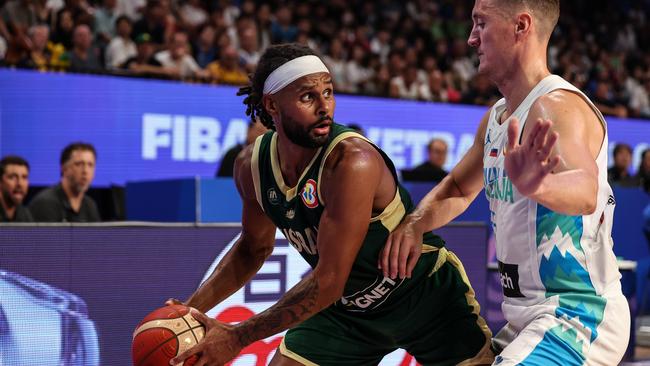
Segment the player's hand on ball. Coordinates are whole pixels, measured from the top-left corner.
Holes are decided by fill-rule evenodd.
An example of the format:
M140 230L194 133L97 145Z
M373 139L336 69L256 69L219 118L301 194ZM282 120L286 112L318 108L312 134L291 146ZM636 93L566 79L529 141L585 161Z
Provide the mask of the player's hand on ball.
M183 361L196 354L199 358L193 366L211 366L224 365L238 355L243 347L240 342L239 338L235 331L233 326L218 321L209 317L195 309L192 309L191 314L195 319L204 325L205 329L205 334L202 340L194 347L186 351L170 361L170 365L181 365Z
M174 305L186 305L186 304L179 300L175 298L169 298L169 299L165 301L165 305L169 306Z
M384 276L394 279L398 277L401 278L410 278L413 270L422 251L422 236L423 232L417 228L416 220L413 216L407 215L402 222L389 236L383 249L380 254L378 266L383 272Z

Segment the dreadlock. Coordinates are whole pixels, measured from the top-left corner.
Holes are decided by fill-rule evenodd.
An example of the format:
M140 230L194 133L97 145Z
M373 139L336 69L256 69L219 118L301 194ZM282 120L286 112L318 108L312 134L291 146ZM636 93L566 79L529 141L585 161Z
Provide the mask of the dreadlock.
M249 85L239 89L237 95L247 95L243 102L246 106L246 115L250 116L251 120L255 120L257 116L264 126L270 129L275 129L274 122L271 116L265 110L262 101L264 84L269 75L279 67L289 61L299 57L317 54L310 48L297 43L287 44L273 45L268 48L261 57L254 73L249 76L250 81Z

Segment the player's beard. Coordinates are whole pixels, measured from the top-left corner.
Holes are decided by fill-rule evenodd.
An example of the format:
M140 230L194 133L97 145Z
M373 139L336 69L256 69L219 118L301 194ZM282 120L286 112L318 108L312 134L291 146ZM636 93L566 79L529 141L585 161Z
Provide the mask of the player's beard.
M325 145L329 139L329 135L319 136L312 135L313 128L325 121L333 122L329 116L323 116L313 123L306 127L302 127L300 123L280 111L280 118L282 126L282 129L289 140L296 145L307 148L317 148Z

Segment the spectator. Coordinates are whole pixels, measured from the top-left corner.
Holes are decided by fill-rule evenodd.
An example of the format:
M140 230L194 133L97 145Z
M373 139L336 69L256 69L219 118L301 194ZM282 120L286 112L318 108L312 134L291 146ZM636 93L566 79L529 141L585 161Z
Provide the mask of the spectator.
M31 0L10 0L0 9L0 13L4 26L2 30L2 36L7 40L9 47L6 55L7 63L13 64L22 58L26 52L30 50L30 43L28 37L28 29L37 23L37 15Z
M54 30L51 36L51 41L56 44L61 44L67 50L71 50L73 47L73 32L75 28L74 20L71 11L67 9L62 9L57 15L55 23Z
M127 16L123 15L117 18L116 23L117 35L111 40L106 49L105 54L105 61L107 69L117 69L129 59L137 55L136 45L130 37L132 30L131 20Z
M162 45L166 43L166 39L167 27L171 25L168 19L168 15L165 8L160 0L148 0L144 12L144 16L133 24L133 38L137 37L137 35L145 33L149 34L152 42L158 45Z
M95 172L96 154L95 148L91 144L80 142L76 142L65 147L61 154L60 162L61 172L61 179L59 184L39 192L30 203L29 207L35 222L97 222L101 220L94 200L85 194L93 180Z
M141 11L145 8L146 4L146 0L117 0L117 8L116 10L118 14L128 16L133 23L141 18Z
M216 46L216 30L214 26L206 22L199 31L198 40L194 48L194 57L200 68L206 68L208 64L215 60L218 54L218 49Z
M471 85L465 94L462 96L461 103L467 104L471 104L488 106L492 106L500 97L496 88L484 74L476 74L473 79Z
M49 34L49 28L45 25L34 25L28 31L31 44L31 50L23 59L18 62L17 67L36 69L40 71L45 71L57 68L57 64L62 55L65 51L62 45L58 44L56 45L48 42Z
M641 159L636 175L636 178L639 182L642 188L648 193L650 193L650 149L647 149L642 152Z
M203 7L200 0L185 0L182 6L180 6L179 13L181 24L191 33L207 21L209 17L207 11Z
M426 85L421 83L418 79L418 68L412 64L407 67L403 75L399 75L391 79L390 92L390 97L399 98L419 100L424 100L427 96Z
M32 216L28 209L22 205L24 199L27 194L29 187L29 165L27 161L20 157L16 156L5 156L0 162L0 222L33 222Z
M194 59L189 53L189 46L187 33L181 32L175 32L167 50L161 51L154 56L157 61L165 68L166 68L169 74L177 78L201 77L205 74Z
M239 33L239 44L240 46L238 52L239 57L242 61L247 72L252 73L255 69L261 55L260 49L258 45L258 36L257 27L254 22L250 25L243 27Z
M95 10L94 15L94 35L99 44L104 45L108 44L116 35L116 28L119 15L117 11L117 0L103 0L103 6Z
M338 92L349 92L348 81L346 77L346 59L343 48L343 44L340 39L336 38L331 41L328 54L323 57L323 61L327 66L330 72L334 86Z
M137 45L137 52L136 56L130 58L121 65L121 68L127 70L132 73L138 75L154 75L161 76L166 75L161 63L154 58L155 47L151 41L151 37L148 33L144 33L137 36L135 41Z
M608 180L610 184L629 187L632 186L639 186L639 181L628 172L632 162L632 150L630 146L623 143L618 143L613 150L614 165L608 169Z
M220 60L212 62L208 65L207 70L212 81L219 84L244 85L249 81L247 72L239 63L239 57L236 50L233 46L228 46L222 51Z
M625 106L616 99L611 91L610 84L605 81L601 81L596 84L596 89L592 99L597 108L605 115L611 115L622 118L627 118L627 110Z
M287 6L281 6L276 13L276 18L271 25L271 39L274 44L283 43L295 42L298 32L297 27L291 23L292 21L292 14L291 9Z
M233 177L234 164L237 157L244 147L254 143L255 139L268 131L264 125L257 120L249 122L246 139L243 144L238 144L228 150L223 157L219 168L216 174L217 177Z
M102 67L99 60L99 51L92 44L92 34L90 28L84 24L80 24L75 27L73 35L73 46L72 50L65 53L66 60L69 60L69 70L76 72L96 72L101 71Z
M447 156L448 145L444 140L437 138L431 140L428 146L428 160L411 170L406 170L402 171L402 176L405 181L429 181L438 183L447 176L448 172L443 169Z

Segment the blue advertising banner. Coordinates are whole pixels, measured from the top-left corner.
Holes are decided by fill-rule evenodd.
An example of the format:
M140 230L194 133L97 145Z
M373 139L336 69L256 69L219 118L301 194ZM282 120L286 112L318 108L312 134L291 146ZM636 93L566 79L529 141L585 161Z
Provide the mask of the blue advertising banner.
M232 146L243 141L246 135L247 123L242 98L235 95L237 89L233 87L184 84L176 82L124 78L120 77L45 73L5 69L0 69L0 155L17 154L26 158L32 166L31 183L37 185L48 185L59 180L59 153L66 144L80 140L93 143L98 151L98 159L95 186L122 184L128 181L177 178L195 176L213 176L224 153ZM343 95L338 95L335 119L342 124L357 123L365 130L366 135L388 153L398 169L413 167L426 158L426 146L432 137L444 138L450 146L446 169L454 166L472 144L478 121L486 111L485 107L430 103ZM626 142L634 147L634 166L638 165L639 157L650 141L650 125L649 121L608 118L611 148L616 141Z
M140 223L126 226L104 225L0 226L0 366L131 366L131 343L134 329L146 314L159 307L170 297L185 299L208 277L239 236L240 225L199 226L183 225L149 226ZM255 277L230 297L209 311L208 315L229 323L240 322L264 310L274 304L311 269L278 230L274 251ZM448 226L437 231L463 262L479 302L486 303L487 225L458 224ZM281 333L247 346L231 365L236 366L267 366L281 340ZM402 350L397 350L382 360L381 366L414 366L416 361Z

